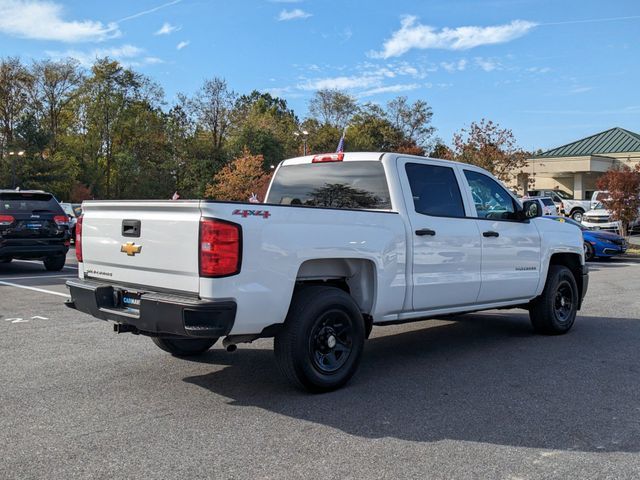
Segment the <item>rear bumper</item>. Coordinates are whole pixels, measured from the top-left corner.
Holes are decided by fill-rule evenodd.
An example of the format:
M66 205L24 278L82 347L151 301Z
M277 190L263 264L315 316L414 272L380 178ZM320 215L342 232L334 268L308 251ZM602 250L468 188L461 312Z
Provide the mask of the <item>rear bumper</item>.
M66 255L69 249L69 245L64 243L69 241L68 239L62 240L37 240L33 239L23 240L0 240L0 258L14 258L37 259L51 256L62 255Z
M140 297L139 311L121 306L121 292L131 289L108 284L78 279L66 282L72 298L65 305L100 319L113 321L119 324L133 327L128 331L155 336L178 336L215 338L227 335L234 325L237 306L234 301L206 301L191 297L155 292L143 292Z

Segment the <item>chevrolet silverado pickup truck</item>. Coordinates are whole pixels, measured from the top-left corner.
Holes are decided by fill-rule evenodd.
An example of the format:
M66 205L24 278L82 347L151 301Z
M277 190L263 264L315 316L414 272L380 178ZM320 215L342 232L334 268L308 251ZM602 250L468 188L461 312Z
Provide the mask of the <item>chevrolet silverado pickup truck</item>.
M76 227L76 248L80 278L67 282L71 298L66 305L114 324L114 330L149 336L158 347L178 357L206 352L221 336L228 351L240 343L273 336L276 361L285 376L298 387L317 393L342 387L352 376L360 363L364 343L373 326L402 323L496 308L527 308L534 331L545 335L564 334L572 327L588 286L581 231L574 226L541 219L536 201L521 202L491 174L474 166L436 159L391 153L339 153L292 158L278 164L263 204L200 200L168 201L87 201Z

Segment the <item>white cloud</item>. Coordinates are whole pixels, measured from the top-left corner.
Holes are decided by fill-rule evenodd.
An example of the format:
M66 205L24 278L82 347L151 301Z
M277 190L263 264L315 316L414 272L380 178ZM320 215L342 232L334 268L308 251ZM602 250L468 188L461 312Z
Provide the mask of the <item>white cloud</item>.
M283 9L279 14L277 18L278 21L288 21L298 19L305 19L313 15L301 9L297 9L289 10Z
M161 26L162 27L153 34L156 35L168 35L174 32L179 31L180 31L182 27L178 26L172 25L168 22L166 22Z
M402 84L390 85L378 87L363 91L359 95L359 97L373 96L375 95L387 93L397 93L409 91L414 90L420 88L420 84L413 83L411 84Z
M375 85L380 82L380 77L375 75L363 75L361 76L346 76L332 77L310 80L297 86L300 90L311 90L332 89L345 90L357 88L367 88Z
M101 41L120 36L121 32L115 22L104 24L102 22L89 20L74 21L63 20L63 6L50 1L34 0L0 0L0 32L6 34L23 38L67 42L74 42Z
M150 56L145 56L145 50L139 47L129 44L125 44L117 47L92 49L88 51L75 50L57 51L48 51L44 52L51 58L56 59L75 58L82 66L89 67L99 58L108 57L118 61L123 64L129 66L137 66L150 65L164 63L161 58Z
M569 91L570 94L579 94L588 92L594 89L593 88L592 86L576 86L572 88Z
M391 38L384 42L382 52L371 52L371 56L378 58L388 58L400 56L412 49L437 49L462 50L474 48L479 46L503 43L513 40L524 35L537 25L536 23L522 20L515 20L508 24L484 27L476 26L466 26L454 28L444 28L439 30L432 26L420 24L416 16L406 16L401 19L401 28L392 34Z
M450 73L452 73L456 71L464 71L468 63L466 59L460 59L459 61L455 62L441 62L441 67L445 70Z
M176 49L179 50L181 50L188 46L190 43L190 41L181 41L176 45Z
M476 65L486 72L490 72L496 70L500 70L503 68L502 64L498 61L492 58L475 57L475 61Z

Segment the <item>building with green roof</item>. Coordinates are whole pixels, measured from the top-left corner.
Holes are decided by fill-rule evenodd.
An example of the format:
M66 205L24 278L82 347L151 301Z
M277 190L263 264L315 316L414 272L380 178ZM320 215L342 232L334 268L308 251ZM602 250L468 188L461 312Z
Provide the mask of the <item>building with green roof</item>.
M626 164L632 167L640 161L640 134L616 127L571 143L551 149L528 159L524 174L519 175L519 184L522 189L528 184L530 188L541 189L560 189L572 193L576 199L588 199L596 188L597 179L605 172L614 167Z

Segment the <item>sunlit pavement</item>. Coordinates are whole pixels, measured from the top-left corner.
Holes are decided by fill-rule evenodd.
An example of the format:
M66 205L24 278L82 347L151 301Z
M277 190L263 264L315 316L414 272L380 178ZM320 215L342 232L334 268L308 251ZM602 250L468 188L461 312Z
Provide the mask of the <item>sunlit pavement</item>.
M358 373L349 386L331 394L311 396L292 390L277 371L269 340L260 340L229 355L219 345L197 360L176 359L156 348L147 337L113 334L111 325L65 308L65 281L77 273L71 251L68 266L62 272L48 273L39 263L19 262L0 266L0 446L0 478L183 478L558 478L638 478L640 470L640 260L629 258L591 263L591 289L573 331L562 337L533 336L524 310L463 315L457 322L437 321L374 329Z

